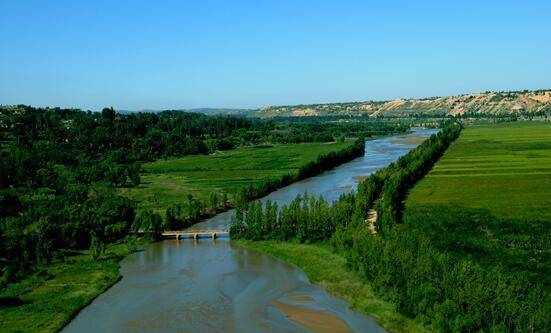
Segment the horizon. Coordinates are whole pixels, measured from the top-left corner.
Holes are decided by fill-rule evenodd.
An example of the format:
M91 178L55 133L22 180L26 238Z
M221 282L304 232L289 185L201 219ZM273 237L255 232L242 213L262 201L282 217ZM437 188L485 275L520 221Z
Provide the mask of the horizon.
M23 105L38 108L55 108L76 109L84 111L100 112L105 108L112 108L116 111L129 112L156 112L169 111L200 112L200 110L223 110L234 111L238 110L243 111L255 111L271 107L291 107L301 105L315 105L334 104L357 103L382 102L390 102L398 100L414 100L431 99L453 97L491 93L520 93L527 92L529 93L541 91L551 91L551 88L540 88L536 89L502 90L491 90L471 92L444 96L426 96L404 97L398 97L393 99L379 100L369 100L333 101L318 103L315 102L311 103L283 104L273 104L247 108L237 107L228 107L208 106L187 108L181 107L167 108L163 107L152 109L154 108L142 108L134 109L116 108L110 105L106 105L97 109L83 108L72 106L46 105L12 104L0 104L1 107Z
M41 107L71 107L86 110L99 110L108 105L120 111L214 108L235 109L257 109L269 106L377 101L459 95L492 91L535 90L551 88L551 45L542 42L551 34L551 25L546 14L551 11L551 4L543 1L477 3L470 1L457 5L428 1L413 5L399 1L388 4L366 4L354 1L338 4L300 3L250 3L244 0L225 7L223 2L182 3L170 2L161 6L150 6L146 0L126 4L56 2L52 3L5 1L0 6L5 16L0 24L0 38L9 42L0 47L0 105L26 104Z

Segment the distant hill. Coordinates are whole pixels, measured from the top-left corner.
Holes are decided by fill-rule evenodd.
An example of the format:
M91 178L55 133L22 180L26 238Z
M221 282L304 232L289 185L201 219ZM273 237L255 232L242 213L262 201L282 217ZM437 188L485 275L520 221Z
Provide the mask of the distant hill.
M194 108L192 109L183 110L183 111L201 113L209 115L241 115L245 116L250 114L256 110L250 109L243 109L221 108Z
M176 109L172 111L176 111L202 113L208 115L236 115L245 116L250 115L256 110L250 109L244 109L222 108L193 108L191 109ZM117 110L118 112L128 114L128 113L139 112L157 113L160 112L165 111L165 109L161 110L147 109L143 109L141 110L134 110L136 111L128 110Z
M491 92L477 93L444 97L435 97L416 99L401 99L386 101L372 101L318 104L286 106L270 106L259 109L255 114L260 117L293 116L354 115L384 116L421 114L432 115L453 115L469 113L490 115L495 114L534 114L551 113L551 90L538 90L533 91Z

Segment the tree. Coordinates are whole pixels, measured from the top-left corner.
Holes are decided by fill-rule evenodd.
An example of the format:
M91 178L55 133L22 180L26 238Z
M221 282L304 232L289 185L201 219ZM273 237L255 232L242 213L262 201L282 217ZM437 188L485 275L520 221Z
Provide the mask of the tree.
M112 123L114 120L116 116L116 113L112 107L107 107L102 109L102 118L107 122Z
M137 186L141 183L140 170L141 172L141 166L139 163L135 163L128 166L128 176L132 185L132 186L136 187Z
M161 217L159 214L154 212L150 209L142 209L137 214L134 222L133 229L137 232L141 232L148 233L152 239L159 239L163 230L165 226Z

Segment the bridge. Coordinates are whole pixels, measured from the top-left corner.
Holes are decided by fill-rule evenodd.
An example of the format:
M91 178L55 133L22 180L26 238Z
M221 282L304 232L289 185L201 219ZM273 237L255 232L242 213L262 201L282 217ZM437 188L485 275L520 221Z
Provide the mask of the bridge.
M194 240L208 238L212 239L221 238L228 238L230 233L226 230L199 230L195 231L193 230L189 231L166 231L162 233L162 237L166 239L196 239Z

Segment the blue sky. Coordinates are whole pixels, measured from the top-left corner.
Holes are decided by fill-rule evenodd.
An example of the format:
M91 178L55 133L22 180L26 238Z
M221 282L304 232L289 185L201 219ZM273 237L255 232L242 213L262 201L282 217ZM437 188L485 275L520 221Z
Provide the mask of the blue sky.
M314 1L46 1L0 0L0 104L28 104L40 106L73 106L88 109L99 109L106 105L121 109L215 107L252 107L256 106L457 94L474 91L551 88L551 1Z

